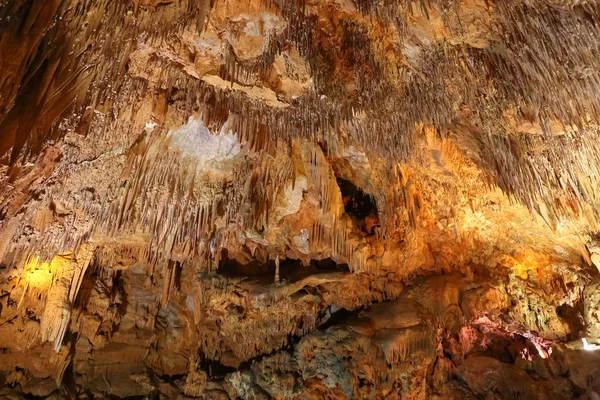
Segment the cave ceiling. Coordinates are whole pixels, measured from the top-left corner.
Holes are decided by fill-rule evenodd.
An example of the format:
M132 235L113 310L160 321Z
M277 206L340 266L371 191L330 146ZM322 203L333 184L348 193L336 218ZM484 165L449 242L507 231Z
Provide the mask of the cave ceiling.
M210 399L600 399L600 216L600 3L594 0L44 0L0 0L0 398L91 399L95 398Z

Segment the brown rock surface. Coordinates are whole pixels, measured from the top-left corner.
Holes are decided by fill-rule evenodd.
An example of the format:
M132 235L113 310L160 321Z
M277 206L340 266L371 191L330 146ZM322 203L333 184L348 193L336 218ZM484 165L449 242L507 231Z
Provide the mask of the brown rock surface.
M361 0L261 1L220 0L48 1L10 0L0 2L0 398L96 399L109 398L190 399L547 399L600 399L599 191L600 172L600 8L596 1L532 0L475 0L378 2Z

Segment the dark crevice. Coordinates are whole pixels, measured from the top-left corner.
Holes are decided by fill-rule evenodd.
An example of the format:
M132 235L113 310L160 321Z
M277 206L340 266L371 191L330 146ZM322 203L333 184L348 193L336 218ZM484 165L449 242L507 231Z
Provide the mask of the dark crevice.
M47 396L36 396L30 393L26 393L22 395L22 399L23 398L27 400L43 400L47 398Z
M175 264L175 268L174 285L177 290L180 290L181 288L181 280L182 270L181 263L178 261L176 261Z
M559 306L556 310L558 315L569 327L569 333L567 337L568 341L579 339L581 333L585 328L583 321L582 315L584 315L583 305L583 301L580 300L572 305L566 304Z
M256 259L244 264L234 259L227 258L222 260L217 270L217 274L230 278L263 277L267 275L274 275L274 264L272 269L269 263L265 264L260 262Z
M339 264L330 258L319 260L311 260L310 266L322 271L333 272L337 271L344 272L350 272L348 264Z
M359 229L368 234L373 234L375 227L380 225L378 211L375 199L371 196L355 186L353 183L338 177L337 182L341 192L346 214L351 217Z
M287 351L290 355L294 353L294 348L299 342L302 336L296 335L288 335L287 344L280 348L273 350L272 352L260 354L245 361L241 362L237 368L225 365L217 360L208 359L203 353L199 353L200 361L196 369L204 371L207 375L209 380L216 381L224 379L227 374L248 369L256 362L260 362L263 358L272 356L282 351Z
M157 375L157 378L162 382L171 383L179 381L185 380L187 375L186 374L182 374L168 375L164 374L162 375Z
M349 268L347 264L338 264L333 260L329 258L321 260L312 260L308 266L303 265L300 260L292 259L280 259L280 279L285 282L292 283L306 278L312 275L335 272L349 272ZM257 281L263 284L269 284L274 282L275 272L275 260L270 260L266 263L262 263L257 260L253 260L245 264L243 264L234 259L224 258L221 262L217 271L218 274L231 278L247 278L253 281Z
M210 380L218 380L222 379L229 373L235 372L237 369L233 367L227 366L223 364L217 360L210 359L206 357L205 353L199 352L199 361L197 365L197 369L205 372Z
M70 359L68 364L63 374L61 385L61 391L63 391L67 398L75 398L77 391L77 385L75 380L74 367L74 363L76 350L77 334L68 332L67 342L70 344L69 349L69 355Z
M326 330L330 327L334 325L338 325L353 317L356 317L365 307L359 307L354 310L349 310L345 308L338 308L332 304L328 309L330 316L324 323L319 326L319 330Z

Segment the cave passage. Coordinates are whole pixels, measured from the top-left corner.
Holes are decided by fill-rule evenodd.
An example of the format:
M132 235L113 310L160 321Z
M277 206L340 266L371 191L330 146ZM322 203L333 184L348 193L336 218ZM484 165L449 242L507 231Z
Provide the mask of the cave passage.
M349 273L349 268L347 264L339 264L330 258L319 260L312 260L308 266L303 265L301 261L296 259L280 259L280 278L289 283L293 283L308 277L308 276L334 272L340 272ZM221 263L217 271L218 274L231 278L244 278L264 284L269 284L273 282L275 271L275 264L274 260L270 260L266 263L262 263L256 260L243 264L234 259L225 258Z
M355 223L359 229L368 234L373 234L375 226L380 226L377 206L374 198L357 187L351 182L338 177L337 179L337 183L340 189L346 213L355 219Z

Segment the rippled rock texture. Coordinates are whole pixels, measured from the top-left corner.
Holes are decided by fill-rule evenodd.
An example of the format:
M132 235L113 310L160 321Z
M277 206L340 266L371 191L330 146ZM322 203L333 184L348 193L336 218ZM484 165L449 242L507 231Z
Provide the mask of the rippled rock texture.
M150 398L155 399L600 399L600 192L600 3L590 0L500 0L496 1L246 0L4 0L0 6L0 398L12 399Z

